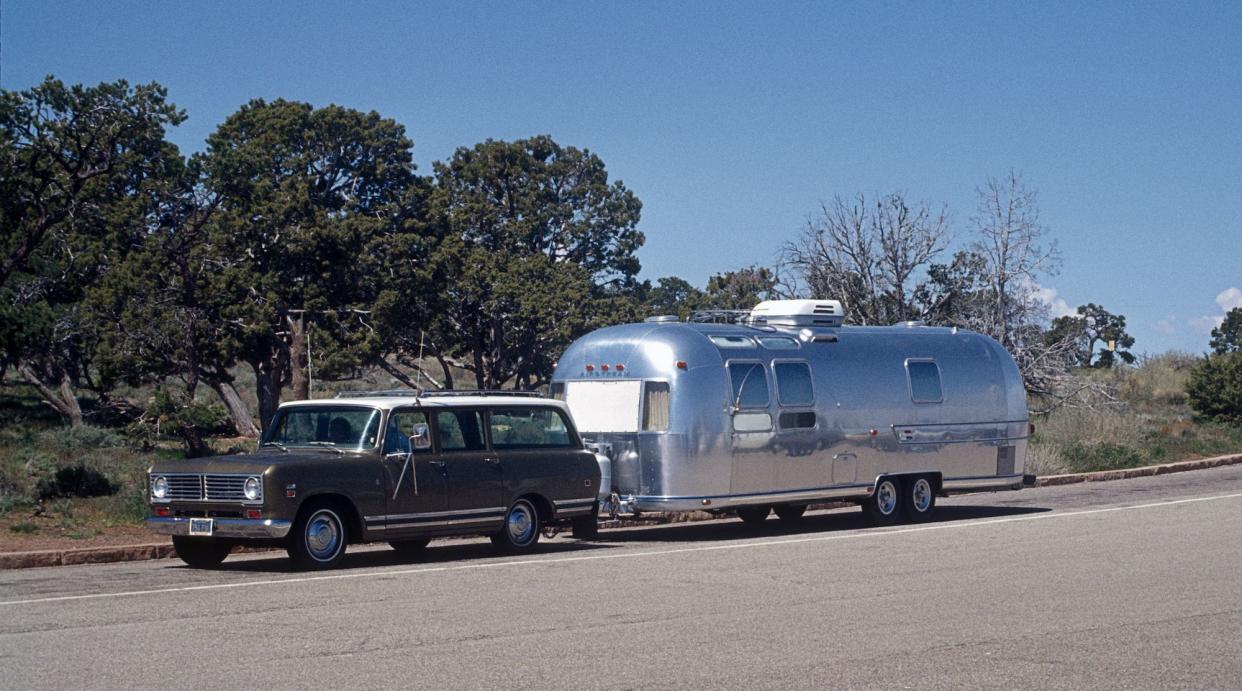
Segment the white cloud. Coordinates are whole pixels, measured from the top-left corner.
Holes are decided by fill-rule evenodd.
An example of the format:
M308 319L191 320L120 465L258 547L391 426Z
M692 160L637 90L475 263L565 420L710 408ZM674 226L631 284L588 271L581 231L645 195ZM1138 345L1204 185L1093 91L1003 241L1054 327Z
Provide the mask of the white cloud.
M1048 307L1050 317L1053 318L1078 314L1063 298L1059 297L1057 289L1043 286L1035 282L1032 287L1032 293L1036 299Z
M1218 294L1215 300L1222 311L1226 313L1235 308L1242 308L1242 289L1235 287L1230 287Z
M1155 329L1162 334L1171 335L1177 332L1176 320L1176 316L1172 315L1167 315L1165 318L1161 319L1156 322Z
M1224 316L1202 316L1198 317L1190 318L1186 321L1194 331L1205 334L1209 334L1214 329L1219 327L1223 322Z

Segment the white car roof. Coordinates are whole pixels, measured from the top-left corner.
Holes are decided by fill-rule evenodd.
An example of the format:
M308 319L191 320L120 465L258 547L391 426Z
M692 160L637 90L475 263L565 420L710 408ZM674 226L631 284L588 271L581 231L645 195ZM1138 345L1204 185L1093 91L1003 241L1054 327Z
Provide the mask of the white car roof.
M549 406L568 411L564 402L555 399L531 396L482 395L440 396L366 396L314 399L286 402L281 404L280 408L327 405L367 407L385 410L406 406L417 406L425 408L458 407L472 407L541 406Z

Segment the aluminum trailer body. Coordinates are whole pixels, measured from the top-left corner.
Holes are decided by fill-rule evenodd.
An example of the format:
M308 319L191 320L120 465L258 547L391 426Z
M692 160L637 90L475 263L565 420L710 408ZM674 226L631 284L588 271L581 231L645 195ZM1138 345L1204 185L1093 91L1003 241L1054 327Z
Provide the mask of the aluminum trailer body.
M803 505L830 500L870 501L885 477L927 477L936 495L959 491L1020 489L1030 428L1023 381L1010 354L993 339L965 330L908 325L880 327L840 326L840 304L830 301L780 301L757 306L749 324L707 324L660 320L602 328L575 341L557 362L551 393L567 402L583 437L611 459L611 511L714 511ZM812 311L836 311L836 318L810 317Z

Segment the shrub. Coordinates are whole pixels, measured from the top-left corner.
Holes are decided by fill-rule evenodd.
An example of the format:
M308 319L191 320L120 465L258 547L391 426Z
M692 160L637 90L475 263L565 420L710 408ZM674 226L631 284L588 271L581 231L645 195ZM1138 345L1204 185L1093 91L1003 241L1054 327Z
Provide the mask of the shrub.
M1191 370L1186 388L1189 405L1203 418L1233 424L1242 424L1242 351L1208 355Z
M1070 472L1088 472L1121 468L1138 467L1147 463L1142 453L1133 448L1112 443L1085 444L1076 442L1065 446L1061 451Z
M79 464L60 468L52 479L41 479L36 486L36 494L40 500L58 497L95 497L115 494L120 488L114 484L102 473L92 468Z

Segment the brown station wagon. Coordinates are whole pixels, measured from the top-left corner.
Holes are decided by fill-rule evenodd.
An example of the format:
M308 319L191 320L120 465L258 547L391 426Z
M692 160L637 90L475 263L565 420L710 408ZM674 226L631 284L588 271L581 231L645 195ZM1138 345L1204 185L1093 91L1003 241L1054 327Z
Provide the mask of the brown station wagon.
M594 535L601 473L595 456L584 448L563 402L510 392L447 392L414 395L410 392L377 392L343 398L301 401L282 404L254 454L156 462L149 471L149 495L154 515L145 521L154 532L171 535L178 556L190 566L211 567L221 563L236 544L283 545L297 566L316 569L337 566L350 542L386 541L401 553L418 553L435 537L463 534L487 534L503 550L518 551L532 548L547 525L571 525L577 537Z

